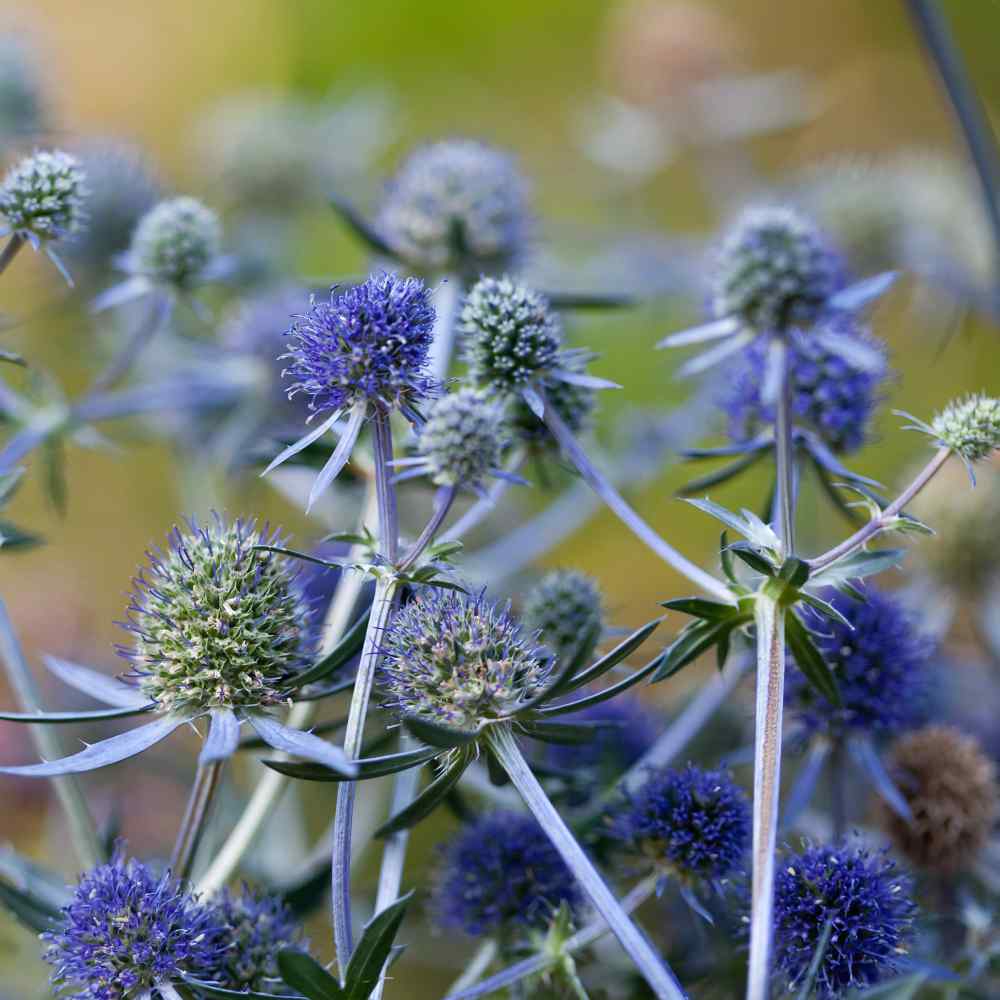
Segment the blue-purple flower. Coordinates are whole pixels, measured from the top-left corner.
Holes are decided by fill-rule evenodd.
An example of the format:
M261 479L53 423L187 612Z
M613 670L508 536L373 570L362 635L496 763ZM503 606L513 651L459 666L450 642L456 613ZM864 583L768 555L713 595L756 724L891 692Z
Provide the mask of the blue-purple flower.
M774 920L774 959L776 967L793 992L805 978L828 924L831 931L814 981L815 994L824 1000L840 997L850 990L871 987L897 971L912 934L914 911L909 882L884 855L852 846L817 846L781 859L775 879Z
M292 318L288 336L287 364L283 374L289 380L288 397L304 396L312 413L324 417L318 426L280 453L268 467L268 472L305 448L337 425L343 415L349 416L336 448L314 484L309 499L309 507L346 464L365 420L375 411L399 410L413 422L420 422L415 408L437 390L437 383L429 373L427 365L435 318L428 289L421 280L384 273L370 275L364 283L342 289L334 288L328 298L313 299L307 311Z
M444 930L459 930L473 937L513 927L541 930L564 902L572 908L580 905L582 898L579 886L538 822L529 815L507 811L499 811L484 816L464 828L445 846L434 892L434 909L437 922Z
M59 928L42 936L47 944L44 959L54 967L53 982L61 993L76 1000L117 1000L140 996L159 985L176 981L184 974L206 976L221 959L223 929L217 913L199 903L168 872L157 878L144 863L117 854L111 862L98 866L81 878Z
M703 881L716 885L735 871L743 859L749 845L750 811L746 795L725 772L708 770L689 765L681 770L651 769L643 785L626 796L626 800L613 819L612 833L630 849L651 861L655 868L686 883Z
M284 949L305 949L301 929L291 910L280 897L254 891L244 884L239 894L225 890L207 905L215 922L220 925L219 950L203 978L223 988L236 991L273 992L274 981L280 978L277 960L278 953Z
M823 596L847 621L837 622L808 610L804 613L813 632L814 643L835 676L842 703L840 708L830 703L797 670L789 674L786 698L794 718L808 734L819 733L889 736L919 724L925 712L929 685L928 664L933 644L921 633L918 622L898 598L868 585L863 602L832 591Z

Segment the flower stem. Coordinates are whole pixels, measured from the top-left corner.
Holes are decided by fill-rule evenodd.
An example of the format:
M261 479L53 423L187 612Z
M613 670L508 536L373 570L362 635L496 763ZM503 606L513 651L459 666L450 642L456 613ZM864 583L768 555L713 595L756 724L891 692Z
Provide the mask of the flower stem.
M456 313L463 294L462 281L456 276L447 276L442 278L437 290L434 303L436 316L429 355L429 366L431 377L442 382L447 376L453 351Z
M672 973L643 934L632 921L576 840L528 766L509 725L500 723L487 731L489 746L525 802L596 909L606 922L649 985L655 996L661 1000L682 1000L685 995Z
M189 876L199 845L205 829L212 802L220 780L224 761L213 761L207 764L199 764L189 797L186 810L172 852L170 866L173 873L178 879L183 880Z
M847 831L847 758L843 735L838 735L833 738L830 756L830 777L832 833L834 843L839 843L844 837Z
M753 804L752 882L749 968L748 973L747 1000L767 1000L771 946L776 834L780 791L781 737L785 671L784 610L768 595L759 593L755 602L757 662L754 787Z
M908 0L908 7L917 32L933 63L959 123L974 164L982 190L984 205L993 231L996 266L1000 268L1000 163L996 139L987 114L965 67L959 50L952 36L945 18L935 0Z
M878 516L872 519L846 540L823 554L809 561L810 570L814 574L851 553L862 546L879 532L916 497L944 465L952 453L948 448L941 448L904 491Z
M24 238L16 233L11 235L0 253L0 274L3 274L25 243Z
M382 634L389 623L398 595L398 583L395 575L383 574L377 579L375 594L355 680L344 739L344 750L352 760L361 756L365 724L379 653ZM342 980L354 947L351 921L350 876L353 817L356 794L356 782L344 782L339 784L333 830L332 861L332 910L334 937L338 965ZM393 453L392 439L388 412L378 409L373 420L373 465L379 524L379 554L388 565L395 563L398 553L398 519L395 490L391 473Z
M496 478L491 484L485 496L481 497L439 537L441 541L452 541L460 539L475 527L494 510L498 502L510 485L508 479ZM518 447L507 462L504 471L516 474L524 463L526 456L524 449Z
M200 894L211 894L221 889L235 870L273 810L290 779L274 770L267 770L262 776L244 810L225 843L199 881L197 888ZM364 576L359 573L344 573L339 580L325 618L318 656L322 657L335 648L349 626L364 584ZM310 725L318 709L320 702L298 702L290 711L286 725L303 730ZM358 527L371 522L377 517L376 500L373 483L369 482ZM362 558L362 546L354 546L347 559L352 562Z
M631 531L665 562L706 592L727 603L733 603L732 595L722 583L689 560L668 543L644 521L624 499L608 478L593 465L571 431L545 396L544 390L538 386L537 391L544 404L544 421L568 458L591 488Z
M146 346L168 321L173 309L173 299L168 295L160 293L155 296L147 315L139 326L126 341L122 348L110 361L107 366L95 379L86 395L88 399L113 388L127 375Z
M776 502L778 514L778 532L784 544L784 556L792 556L795 545L795 478L791 418L791 380L789 376L789 351L786 343L780 339L776 343L781 379L776 409L775 433L776 487Z
M598 940L609 932L610 928L605 920L599 917L568 938L556 954L544 952L523 960L480 982L465 984L464 979L457 981L446 996L445 1000L473 1000L508 987L530 976L541 973L558 964L562 957L581 950ZM627 913L633 912L654 893L659 876L650 876L634 887L620 902L621 908Z
M58 800L66 816L74 849L83 868L90 869L101 863L104 858L104 850L92 815L76 775L65 775L52 779ZM18 641L4 603L0 598L0 657L4 664L9 682L22 710L29 712L42 712L42 704L39 689ZM61 740L52 727L47 725L32 725L30 729L35 745L42 759L51 760L66 755Z
M411 568L427 546L431 543L452 506L456 493L455 487L441 487L436 496L432 515L418 538L409 551L403 558L397 568L400 574L404 573Z

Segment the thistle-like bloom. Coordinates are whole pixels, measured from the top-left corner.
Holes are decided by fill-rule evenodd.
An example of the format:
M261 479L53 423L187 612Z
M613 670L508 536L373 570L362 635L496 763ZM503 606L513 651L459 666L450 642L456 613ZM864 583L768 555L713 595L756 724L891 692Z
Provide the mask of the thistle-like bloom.
M248 721L267 744L350 774L355 769L340 749L313 735L291 729L277 722L267 710L294 697L297 676L310 660L311 619L291 559L262 547L280 545L281 537L250 522L227 523L217 515L204 526L189 520L186 530L174 529L167 551L149 552L149 567L136 577L127 621L120 624L132 634L133 644L118 647L132 667L125 684L85 667L49 657L48 667L66 682L118 709L77 714L77 720L155 713L161 717L137 729L112 737L60 760L19 767L0 768L0 772L39 777L90 770L129 758L162 740L180 726L207 715L212 719L200 760L205 763L227 759L238 749L240 723ZM8 720L46 722L46 715L4 715Z
M991 834L1000 809L1000 795L995 766L975 740L948 726L929 726L900 737L890 748L888 767L912 814L910 819L904 819L884 806L880 808L883 826L897 849L914 866L945 875L952 875L975 865Z
M832 1000L854 989L872 987L895 972L911 938L914 910L908 880L899 874L895 865L882 854L872 854L858 847L818 846L781 860L775 879L774 921L774 961L793 992L808 972L828 923L832 930L815 978L815 994L823 1000Z
M870 360L872 354L883 354L883 346L848 314L835 314L821 319L818 328L842 337L842 350L836 353L809 332L794 330L788 335L793 417L801 428L817 436L822 443L835 453L849 453L861 447L868 436L872 415L881 398L881 386L888 373L886 364L879 368ZM721 404L729 419L729 434L736 442L747 443L773 428L776 403L763 400L763 381L767 366L767 351L763 342L757 340L744 351L739 365L728 379ZM850 350L855 343L864 353L864 363L852 364Z
M225 989L236 991L270 992L274 981L280 978L277 960L278 953L284 949L304 949L302 932L290 908L278 897L255 892L245 885L238 895L226 889L208 905L214 920L222 929L218 939L220 947L209 970L202 978Z
M200 712L215 708L254 707L279 703L288 694L284 684L305 665L303 635L307 613L296 583L297 573L288 557L257 550L260 545L281 545L282 537L238 520L228 525L218 516L203 526L192 520L185 531L175 528L170 537L168 551L149 553L150 567L137 575L125 627L135 636L133 645L119 647L142 691L165 711Z
M97 867L82 877L68 906L63 910L64 920L60 928L42 936L48 945L44 957L54 967L53 982L62 994L77 1000L115 1000L148 995L147 991L179 979L183 973L204 977L220 959L222 926L215 912L201 905L167 873L157 878L145 865L134 859L127 861L119 854L109 863Z
M972 394L962 399L953 401L934 417L931 428L938 441L970 464L989 457L1000 445L1000 399L982 394Z
M708 323L665 337L657 347L675 347L716 342L714 346L684 363L677 372L684 376L703 372L759 338L785 338L794 330L801 330L829 351L866 368L884 369L884 357L878 351L866 350L844 338L842 332L818 321L834 313L855 312L885 292L895 277L889 272L845 286L846 268L838 252L832 248L815 225L795 209L778 205L753 206L742 212L723 239L714 262L709 304L712 318ZM769 365L764 378L764 398L770 402L780 378Z
M437 922L444 930L457 930L476 937L496 931L514 928L542 929L563 903L577 908L582 900L580 888L537 820L526 814L502 811L486 815L466 827L445 847L434 893L434 910Z
M413 472L427 473L434 484L441 486L478 486L487 475L496 475L507 440L507 430L498 406L479 391L471 388L462 388L458 392L443 396L433 402L427 412L427 419L418 432L416 467Z
M423 592L396 613L382 640L381 682L389 706L403 716L413 716L452 730L475 733L490 725L510 718L523 703L539 691L551 671L531 637L525 635L507 610L489 605L482 594L473 599L451 591L442 593L437 589Z
M603 596L596 581L583 573L558 569L546 575L526 594L522 611L523 626L530 632L538 633L542 641L554 654L557 661L565 662L566 658L578 656L583 663L592 655L602 635L604 624Z
M643 785L635 793L628 793L624 804L613 820L612 833L629 848L647 858L660 870L684 883L701 882L716 884L733 873L743 859L749 844L751 811L745 794L724 771L706 771L689 764L682 770L652 769Z
M928 666L933 644L921 634L917 620L896 597L868 585L863 602L832 591L823 596L847 622L837 622L808 610L804 614L813 630L813 640L836 679L842 703L840 708L825 700L797 669L789 678L786 698L793 714L806 733L849 734L889 736L919 724L924 717L929 685Z
M24 239L36 250L43 250L56 265L68 282L72 282L64 266L51 249L51 244L77 232L86 221L85 201L88 193L84 174L77 159L62 151L39 151L23 159L9 170L0 184L0 215L4 216L6 224L2 231Z
M282 374L289 380L288 397L305 396L313 413L326 415L324 421L276 457L266 471L270 471L324 435L346 412L350 416L336 448L314 484L309 501L310 506L346 464L365 420L377 409L384 413L397 408L413 422L420 423L414 408L437 390L437 384L427 371L428 353L432 341L435 316L427 287L418 279L384 273L372 275L360 285L332 290L328 299L313 299L306 313L293 317L288 336L287 366Z
M469 278L502 271L517 263L526 251L531 225L527 185L512 157L477 141L459 139L442 141L416 150L405 162L389 186L376 219L376 229L399 256L411 266L427 272L456 272Z

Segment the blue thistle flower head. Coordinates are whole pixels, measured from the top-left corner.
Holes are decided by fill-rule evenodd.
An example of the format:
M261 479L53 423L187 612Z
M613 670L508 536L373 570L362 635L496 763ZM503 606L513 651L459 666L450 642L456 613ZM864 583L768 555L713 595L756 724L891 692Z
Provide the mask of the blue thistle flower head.
M607 723L607 727L597 729L592 739L579 745L546 744L546 763L580 778L579 782L572 785L569 798L573 806L583 805L595 793L610 786L652 746L662 727L656 714L638 698L627 694L597 703L565 717L569 723Z
M195 198L184 196L161 201L142 216L137 224L130 243L128 270L153 282L184 291L192 289L208 277L220 254L222 231L217 214Z
M753 205L739 215L719 245L714 264L710 306L714 318L736 317L750 330L760 333L785 333L792 325L809 325L823 313L830 297L844 285L845 265L814 224L795 209L780 205Z
M294 317L288 335L287 366L283 375L292 381L287 392L290 398L300 393L308 397L310 409L317 412L343 410L362 403L405 410L431 394L437 387L426 368L435 317L427 286L417 278L402 278L390 273L373 274L360 285L331 290L329 299L314 299L305 313Z
M598 646L604 626L603 595L596 580L580 572L568 570L556 570L546 574L525 595L522 617L526 628L539 633L541 639L560 661L578 654L586 661Z
M278 953L284 948L305 949L301 929L290 908L279 897L256 892L244 885L239 895L225 890L209 905L214 919L221 927L220 948L210 973L205 978L225 989L237 991L268 992L269 982L280 978L277 962Z
M934 417L931 426L933 433L942 445L949 448L969 464L985 459L1000 447L1000 399L983 394L971 394L963 398L953 401Z
M880 370L869 365L853 366L846 351L834 354L813 332L793 330L788 335L793 417L801 426L816 434L834 453L848 453L859 449L866 441L874 412L882 397L881 389L888 372L887 365ZM767 343L758 338L743 351L741 361L734 369L720 402L728 417L730 438L738 442L747 442L775 423L775 404L763 400L763 387L767 364ZM838 313L822 318L816 328L834 334L841 343L854 343L878 354L883 353L882 345L848 313Z
M220 957L220 924L216 913L203 906L168 873L157 877L142 862L117 854L111 862L96 867L81 878L59 928L41 936L47 944L44 959L54 967L53 983L63 994L76 1000L116 1000L140 995L160 982L176 979L182 972L202 977L214 968Z
M428 409L425 422L419 430L417 449L420 456L425 460L431 481L440 486L477 485L493 470L499 466L508 439L506 426L497 405L478 390L466 387L435 400Z
M548 403L575 436L590 428L597 403L597 391L593 388L543 376L540 383L545 393ZM522 396L516 393L508 401L507 418L514 434L521 441L537 452L558 451L559 447L544 421L540 420ZM555 364L561 369L576 374L584 374L591 356L587 351L560 351Z
M860 732L887 737L920 724L925 714L930 682L928 663L933 645L920 631L915 619L898 598L870 586L865 589L865 603L831 590L823 595L851 624L836 623L809 610L804 613L815 643L837 680L842 703L839 708L826 701L797 669L789 674L785 701L806 734Z
M434 895L434 908L437 922L444 930L456 930L479 937L497 930L513 928L542 929L564 902L574 909L582 904L582 897L578 884L538 822L529 815L508 811L499 811L483 816L463 829L444 847Z
M475 284L468 294L460 314L460 329L464 337L464 353L471 379L477 386L502 394L515 392L531 379L556 366L562 342L561 324L545 297L507 276L497 278L484 277Z
M816 846L782 860L775 878L774 921L774 963L793 991L807 973L828 921L833 929L815 980L816 995L824 1000L840 997L850 990L871 987L896 972L912 933L915 907L911 899L909 882L883 853L872 853L855 846Z
M71 235L81 228L86 218L84 204L88 193L85 177L78 160L67 153L57 150L35 152L13 166L0 183L0 212L5 218L10 231L21 235L36 247Z
M471 278L508 269L521 259L527 246L531 225L527 184L512 157L478 141L454 138L418 148L405 162L389 186L375 224L390 245L410 265L428 272L457 272Z
M214 707L253 707L277 703L286 696L284 683L305 665L309 652L306 641L310 618L297 581L297 570L289 558L255 548L262 545L281 545L281 535L240 519L228 524L218 514L203 526L193 519L185 527L172 530L167 551L148 552L149 566L135 578L128 620L122 625L134 636L133 645L119 647L119 653L133 665L131 673L143 691L165 711L199 713Z
M625 802L612 822L612 833L631 849L650 859L656 867L685 882L698 881L718 882L734 872L748 850L750 830L750 810L745 794L724 771L708 771L689 765L683 769L651 769L645 782L635 793L627 793Z
M525 636L507 609L488 604L483 593L472 599L456 592L427 589L396 613L383 637L381 679L388 706L402 715L415 715L447 728L469 732L511 717L545 682L551 670L532 637Z

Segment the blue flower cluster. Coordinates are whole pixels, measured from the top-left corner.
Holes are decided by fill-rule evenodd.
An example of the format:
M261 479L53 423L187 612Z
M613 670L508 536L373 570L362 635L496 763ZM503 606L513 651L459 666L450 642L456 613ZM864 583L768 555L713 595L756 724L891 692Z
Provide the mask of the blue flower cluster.
M563 902L575 909L581 902L580 890L571 873L536 820L523 813L499 811L484 816L462 830L444 849L434 897L434 907L438 924L445 929L459 930L471 936L481 936L503 927L541 928Z
M327 299L314 299L305 313L294 317L288 333L288 364L283 375L291 381L288 392L290 398L302 393L309 399L310 409L317 412L342 410L363 402L387 408L408 408L433 392L436 383L425 370L435 317L427 287L418 278L400 278L389 272L370 276L364 283L342 289L334 288Z
M888 374L888 366L878 369L853 365L845 353L833 353L815 333L792 330L788 336L793 418L803 427L813 432L835 453L850 453L865 444L874 412L881 399L883 382ZM729 377L719 403L728 417L728 433L735 442L746 443L774 425L776 406L763 400L763 385L767 363L767 342L757 339L745 349ZM857 342L869 351L882 352L882 345L848 313L832 314L820 320L819 328L840 338L848 345Z
M715 882L733 873L742 860L749 844L750 812L746 795L725 772L703 770L690 764L682 770L652 769L642 787L627 796L627 802L613 820L612 832L624 843L683 881L700 880Z
M870 987L897 970L911 934L914 912L908 880L899 874L894 863L881 854L872 854L858 847L818 846L785 858L778 868L775 881L774 942L776 966L794 989L806 975L828 922L832 928L815 980L816 995L824 1000L831 1000L853 989Z
M837 679L842 705L838 708L824 699L798 670L789 673L785 699L805 733L857 731L886 737L923 722L930 683L928 663L933 646L921 633L915 620L897 597L868 586L863 603L833 591L823 595L850 624L836 623L809 611L808 617L815 643Z

